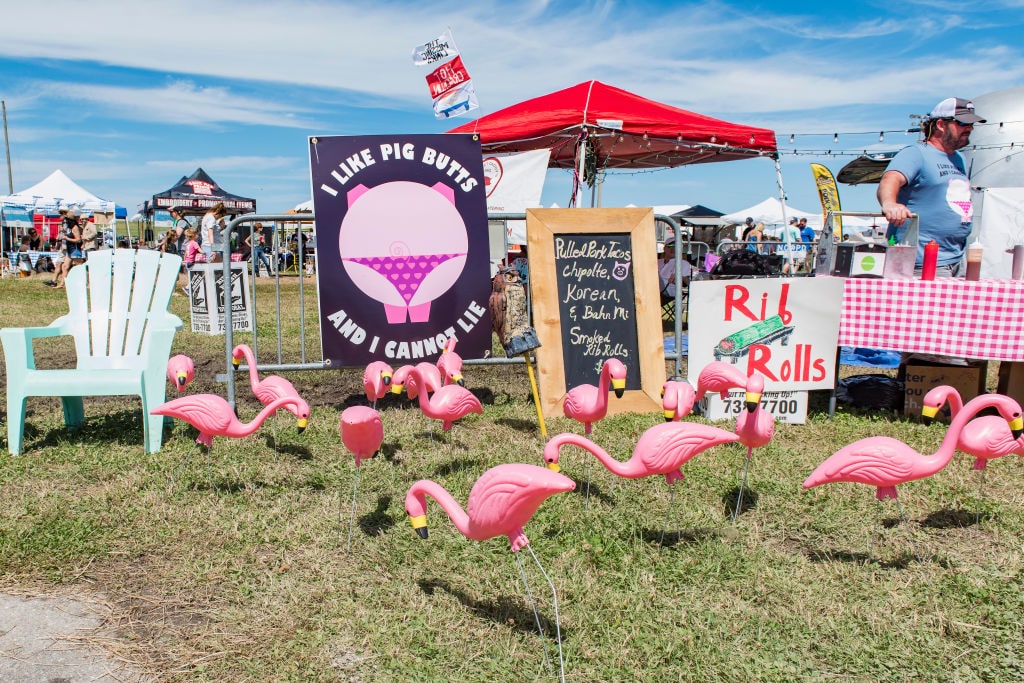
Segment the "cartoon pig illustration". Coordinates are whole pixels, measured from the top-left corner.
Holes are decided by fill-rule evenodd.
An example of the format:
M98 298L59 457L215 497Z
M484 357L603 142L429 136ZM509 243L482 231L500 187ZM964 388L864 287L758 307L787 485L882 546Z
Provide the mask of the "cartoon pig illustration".
M429 319L431 302L449 290L462 273L467 260L468 238L465 224L455 206L454 189L440 182L431 187L411 181L393 181L371 188L359 184L348 192L349 209L340 227L339 250L344 268L356 286L368 296L383 303L388 324L403 324L407 315L411 322L425 322Z

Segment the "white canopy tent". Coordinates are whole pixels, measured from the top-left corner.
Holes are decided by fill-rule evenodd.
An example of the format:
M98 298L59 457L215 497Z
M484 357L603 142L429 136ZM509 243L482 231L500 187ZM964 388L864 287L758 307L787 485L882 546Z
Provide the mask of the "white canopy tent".
M788 205L784 206L778 197L770 197L753 206L721 216L722 221L740 226L744 224L746 217L752 217L755 223L761 222L765 223L765 233L772 236L783 237L783 229L791 218L806 218L809 225L819 232L823 226L823 218L820 211L809 212ZM843 218L844 226L861 230L869 229L876 223L884 228L882 219L874 219L862 217L847 216ZM737 227L736 239L741 238L741 228Z
M30 213L56 214L60 209L74 208L84 214L103 215L103 220L97 220L97 227L101 228L106 224L114 224L117 208L116 203L101 198L85 189L70 178L62 170L57 169L41 181L30 187L13 194L0 196L0 206L4 207L5 214L12 208L18 208ZM5 250L13 246L5 244L1 246Z
M81 211L115 214L116 203L101 198L85 189L76 183L61 170L57 169L42 181L24 190L10 195L0 196L0 203L40 210L56 210L73 207Z

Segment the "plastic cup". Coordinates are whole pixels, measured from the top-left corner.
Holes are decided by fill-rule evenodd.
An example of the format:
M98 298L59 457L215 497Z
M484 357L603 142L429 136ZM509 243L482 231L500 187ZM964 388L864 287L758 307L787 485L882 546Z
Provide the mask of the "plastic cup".
M1013 247L1012 255L1011 278L1015 280L1021 279L1024 274L1024 244L1018 244Z

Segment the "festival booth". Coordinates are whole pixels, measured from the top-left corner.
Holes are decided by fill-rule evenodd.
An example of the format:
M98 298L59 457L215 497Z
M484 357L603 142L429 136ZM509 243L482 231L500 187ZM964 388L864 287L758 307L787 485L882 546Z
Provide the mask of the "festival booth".
M101 198L76 183L61 170L57 169L44 179L32 186L14 194L0 196L0 220L4 228L0 232L2 239L2 253L6 254L16 248L16 238L34 226L44 239L57 239L59 231L61 218L60 209L75 208L83 215L91 216L100 232L115 223L116 217L126 211L113 202Z
M621 359L629 369L624 398L609 402L608 412L629 412L657 405L664 374L664 355L654 222L652 209L592 209L587 210L535 209L527 210L527 238L531 261L530 291L535 320L543 322L537 332L543 413L548 416L557 415L570 387L592 372L599 357ZM596 194L608 171L630 171L763 157L774 159L779 174L775 131L727 122L657 102L597 81L590 81L524 101L454 128L449 133L478 135L484 155L549 149L548 168L573 169L575 178L570 207L580 207L584 183L592 188L591 207L597 206ZM566 302L582 293L600 289L616 299L614 305L574 307ZM676 315L676 339L681 337L681 316ZM677 251L677 270L683 257Z
M146 241L153 241L153 226L167 215L168 210L172 207L179 207L184 216L201 216L218 203L223 203L229 215L236 215L256 212L256 200L231 193L225 190L201 168L197 168L195 172L189 176L183 176L175 185L168 189L153 195L151 200L144 202L141 212L147 225Z

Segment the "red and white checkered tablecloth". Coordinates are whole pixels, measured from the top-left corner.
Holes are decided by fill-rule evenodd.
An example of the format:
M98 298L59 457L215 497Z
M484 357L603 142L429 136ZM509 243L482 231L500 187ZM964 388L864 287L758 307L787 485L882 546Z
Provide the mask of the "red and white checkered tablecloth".
M845 283L839 334L840 345L993 360L1024 361L1024 280L992 280L970 281L953 278L940 278L931 280L848 278Z

